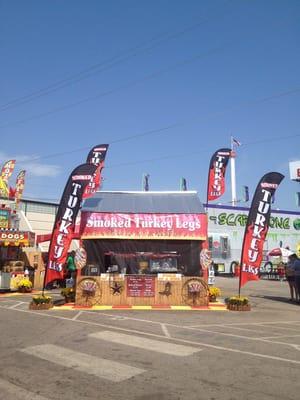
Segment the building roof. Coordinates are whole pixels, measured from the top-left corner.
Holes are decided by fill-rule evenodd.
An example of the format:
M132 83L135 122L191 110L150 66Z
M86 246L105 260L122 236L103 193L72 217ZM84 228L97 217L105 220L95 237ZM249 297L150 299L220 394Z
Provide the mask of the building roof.
M195 214L205 213L204 208L198 197L197 192L193 191L161 192L107 192L99 191L92 197L85 200L81 212L96 212L119 213L154 213Z

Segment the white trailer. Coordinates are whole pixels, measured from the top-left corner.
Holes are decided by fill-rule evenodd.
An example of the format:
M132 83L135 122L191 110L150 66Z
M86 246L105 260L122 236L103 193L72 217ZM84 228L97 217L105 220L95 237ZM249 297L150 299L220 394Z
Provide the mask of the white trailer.
M234 274L235 268L240 262L243 239L249 210L247 207L236 207L210 204L207 206L208 214L208 244L211 251L216 273L220 274ZM273 271L273 267L278 263L279 259L269 257L268 252L273 249L280 247L286 247L295 252L297 246L300 242L300 212L276 210L272 210L270 220L270 227L265 241L263 262L261 266L261 273L265 272L269 273Z

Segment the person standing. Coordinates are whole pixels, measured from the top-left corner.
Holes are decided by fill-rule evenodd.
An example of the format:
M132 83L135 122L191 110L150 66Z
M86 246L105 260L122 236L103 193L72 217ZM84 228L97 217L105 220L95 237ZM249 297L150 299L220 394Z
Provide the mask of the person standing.
M290 301L294 301L294 300L298 301L298 293L296 289L295 280L295 272L293 264L296 259L297 261L297 258L295 254L292 254L292 255L288 257L288 262L285 268L285 273L286 279L288 283L290 291L290 295L291 295Z
M74 260L75 256L75 251L71 251L71 252L67 259L67 266L66 264L67 272L67 279L71 279L73 280L73 284L75 285L76 275L76 268Z
M295 286L296 296L298 296L298 301L299 303L300 293L300 260L296 255L296 258L292 265L295 272Z

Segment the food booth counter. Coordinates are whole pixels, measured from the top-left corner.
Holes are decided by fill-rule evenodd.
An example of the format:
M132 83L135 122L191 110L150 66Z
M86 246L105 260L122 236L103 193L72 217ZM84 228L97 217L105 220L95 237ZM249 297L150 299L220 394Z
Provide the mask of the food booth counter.
M207 282L201 276L200 254L207 236L207 216L196 192L97 192L95 196L86 200L81 211L80 238L87 255L86 266L78 273L76 285L76 304L81 306L90 305L146 306L165 305L184 305L201 306L208 305L208 289Z

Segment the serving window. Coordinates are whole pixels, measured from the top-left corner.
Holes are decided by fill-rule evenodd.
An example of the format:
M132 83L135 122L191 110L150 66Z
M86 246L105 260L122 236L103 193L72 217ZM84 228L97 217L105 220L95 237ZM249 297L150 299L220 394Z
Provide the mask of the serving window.
M82 275L89 275L93 270L93 275L104 273L143 274L172 273L180 273L187 275L195 276L199 275L199 256L201 248L201 241L163 240L120 240L116 239L98 240L91 239L82 241L87 252L87 267L82 270Z

